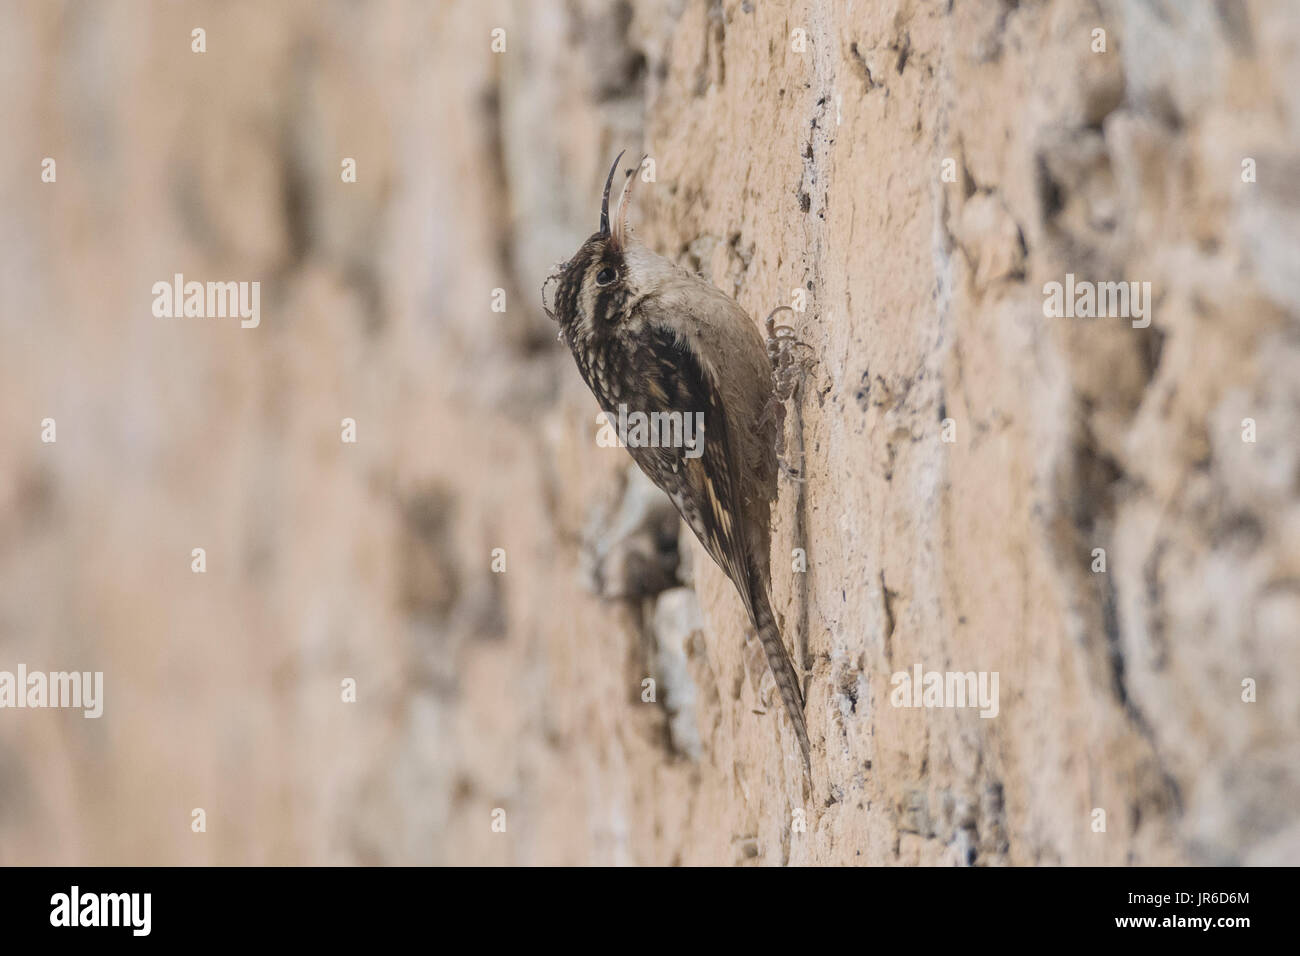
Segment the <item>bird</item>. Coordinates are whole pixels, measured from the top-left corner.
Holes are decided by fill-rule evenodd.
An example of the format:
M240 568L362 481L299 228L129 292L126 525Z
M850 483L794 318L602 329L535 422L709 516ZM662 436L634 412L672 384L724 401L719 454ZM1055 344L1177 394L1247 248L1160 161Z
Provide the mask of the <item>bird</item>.
M712 284L655 253L633 237L627 221L634 171L628 171L612 221L608 201L622 151L611 166L605 183L598 229L542 284L543 309L559 326L559 338L569 347L580 375L607 416L616 416L620 405L633 412L703 416L702 450L656 441L627 443L628 452L642 471L665 493L715 563L726 573L738 592L764 653L799 744L805 769L811 779L810 749L799 679L786 648L770 600L770 509L777 488L777 444L784 410L774 388L773 361L762 335L743 307ZM547 285L555 283L553 309L546 302Z

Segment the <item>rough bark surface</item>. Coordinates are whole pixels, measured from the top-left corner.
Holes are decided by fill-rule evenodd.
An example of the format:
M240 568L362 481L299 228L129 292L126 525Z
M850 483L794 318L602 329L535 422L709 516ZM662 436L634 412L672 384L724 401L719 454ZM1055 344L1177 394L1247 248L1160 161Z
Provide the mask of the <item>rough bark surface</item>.
M1293 3L1220 0L737 2L6 4L0 10L0 250L0 669L104 670L106 713L0 710L0 863L1106 864L1300 863L1300 20ZM787 418L787 453L802 458L803 481L784 479L774 511L773 602L805 682L815 781L805 793L798 750L734 590L614 449L596 445L595 408L537 300L541 279L595 227L603 171L622 147L655 160L655 182L640 185L633 226L648 244L733 294L756 321L803 290L792 324L815 357ZM174 275L262 282L262 325L152 316L151 285ZM999 673L999 713L892 706L891 676L922 670ZM1043 287L1077 279L1151 283L1151 321L1045 317ZM357 159L358 182L340 182L342 158ZM339 442L344 417L358 422L357 444ZM208 572L191 573L192 548L207 549ZM193 27L207 29L207 53L190 52ZM57 183L40 182L44 156L57 159ZM57 419L57 443L40 442L43 418ZM343 679L357 680L357 703L340 702Z

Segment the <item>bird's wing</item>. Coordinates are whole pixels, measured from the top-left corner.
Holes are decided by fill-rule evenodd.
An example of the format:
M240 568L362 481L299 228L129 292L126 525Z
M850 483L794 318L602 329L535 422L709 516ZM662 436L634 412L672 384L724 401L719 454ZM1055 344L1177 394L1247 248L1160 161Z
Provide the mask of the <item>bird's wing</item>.
M744 522L740 514L739 476L734 473L731 428L719 389L695 351L671 327L651 325L639 338L639 352L632 365L638 377L638 394L645 396L646 412L676 412L691 416L691 422L703 421L703 434L694 436L704 447L629 447L632 457L653 481L663 488L704 547L735 583L748 607L750 600L751 583L747 561Z

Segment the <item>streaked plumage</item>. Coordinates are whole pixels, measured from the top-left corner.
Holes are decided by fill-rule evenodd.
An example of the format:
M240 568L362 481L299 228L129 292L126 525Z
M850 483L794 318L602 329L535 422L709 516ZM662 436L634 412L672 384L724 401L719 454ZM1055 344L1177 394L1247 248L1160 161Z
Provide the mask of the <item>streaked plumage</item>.
M703 413L705 447L700 457L689 457L682 447L629 447L629 452L646 475L667 494L704 547L735 584L759 637L808 767L809 747L798 679L776 623L769 601L770 503L776 495L776 415L772 414L773 378L765 341L744 310L724 293L632 240L626 225L631 179L626 182L614 224L609 221L608 202L617 159L606 182L599 228L559 270L553 315L582 375L603 410L616 417L621 402L631 411Z

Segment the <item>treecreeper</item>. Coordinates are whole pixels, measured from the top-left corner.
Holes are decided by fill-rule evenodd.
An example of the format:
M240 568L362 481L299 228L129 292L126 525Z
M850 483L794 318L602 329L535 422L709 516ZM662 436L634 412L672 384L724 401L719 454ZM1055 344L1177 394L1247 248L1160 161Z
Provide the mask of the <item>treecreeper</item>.
M612 223L608 203L621 152L605 182L598 230L543 284L543 304L571 351L581 375L608 417L617 420L620 412L640 412L652 422L702 421L701 448L653 432L648 439L625 442L638 467L667 495L706 550L737 588L772 672L811 779L810 752L799 681L770 604L770 506L776 495L784 390L776 384L789 378L773 367L788 350L769 346L748 314L734 300L704 280L651 251L631 235L627 221L633 175L628 172ZM556 281L553 309L545 305L545 289Z

